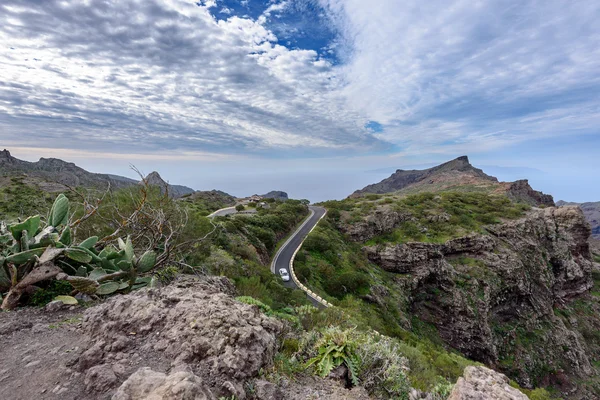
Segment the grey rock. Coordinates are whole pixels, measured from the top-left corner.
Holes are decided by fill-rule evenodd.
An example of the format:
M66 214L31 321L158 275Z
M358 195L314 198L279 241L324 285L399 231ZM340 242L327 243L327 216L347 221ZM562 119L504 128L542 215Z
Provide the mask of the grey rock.
M203 280L187 279L163 288L139 291L126 295L113 297L104 303L87 310L82 326L94 345L80 356L79 367L88 368L106 358L124 353L135 354L127 359L132 362L140 359L134 352L148 358L151 353L170 363L173 368L182 368L188 366L211 388L221 388L224 382L231 382L237 388L241 383L258 375L259 369L270 366L277 347L276 336L284 328L280 321L265 316L255 307L237 302L223 291L231 291L231 283L225 278L212 278Z
M117 382L117 378L113 371L111 365L106 364L102 364L90 368L86 373L84 381L86 387L86 391L102 393L106 392L114 387Z
M274 384L270 382L263 380L258 380L254 382L255 396L259 400L282 400L283 398L282 394L278 387Z
M58 300L54 300L46 305L45 307L45 311L48 312L56 312L61 310L67 308L65 304L62 301Z
M202 379L190 372L178 371L168 375L154 371L146 367L138 370L127 379L119 388L116 393L112 396L112 400L214 400L215 397L208 388L203 385Z
M368 215L361 221L351 224L341 224L340 228L352 241L363 242L367 241L373 237L391 232L397 228L402 223L412 220L413 218L410 214L394 211L385 206L378 209L373 213Z
M518 390L510 386L508 378L504 375L485 367L476 367L468 366L464 372L464 377L459 378L447 400L528 400L527 396Z

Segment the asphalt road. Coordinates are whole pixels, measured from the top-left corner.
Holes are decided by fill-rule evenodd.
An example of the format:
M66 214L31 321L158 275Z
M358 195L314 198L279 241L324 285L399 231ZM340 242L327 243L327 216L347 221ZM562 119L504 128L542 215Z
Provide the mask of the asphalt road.
M216 211L207 216L208 218L212 218L218 216L223 216L237 213L235 207L227 207L229 208L224 208Z
M256 209L252 208L251 209L247 209L241 212L239 212L234 208L236 207L227 207L229 208L224 208L216 211L212 213L207 216L208 218L212 218L218 216L224 216L234 214L244 214L249 215L254 214L256 213Z
M289 270L290 261L293 256L296 249L300 247L304 239L326 212L325 208L316 206L308 206L312 214L290 237L279 250L274 259L271 265L271 271L279 276L279 269L284 268L291 274ZM285 287L298 288L291 278L289 282L284 282ZM308 296L308 297L315 306L322 307L317 301Z

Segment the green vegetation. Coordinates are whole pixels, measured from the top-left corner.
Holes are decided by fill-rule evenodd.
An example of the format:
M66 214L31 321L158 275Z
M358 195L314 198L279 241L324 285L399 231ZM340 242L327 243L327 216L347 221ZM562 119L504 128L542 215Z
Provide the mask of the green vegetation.
M214 221L220 227L211 239L211 243L204 253L196 252L191 256L193 264L204 266L207 271L214 274L227 276L234 281L240 295L254 297L275 310L280 310L290 306L307 304L306 296L303 292L286 288L278 277L270 272L270 261L277 247L277 243L291 233L295 228L308 214L308 209L306 205L297 200L273 201L268 209L260 208L254 215L233 215L225 217L217 217Z
M64 295L68 295L72 292L73 288L67 281L61 281L53 280L40 283L39 290L36 290L33 294L29 296L27 304L33 306L44 306L54 300L58 296Z
M70 203L67 197L61 194L56 199L44 223L39 215L27 218L24 222L0 226L0 290L9 290L2 304L2 309L11 309L17 306L21 296L29 286L51 279L62 273L69 274L63 279L70 283L76 291L87 294L106 295L122 290L136 289L151 283L151 278L138 277L139 273L147 273L157 266L157 254L150 249L137 258L130 237L125 241L117 237L119 250L110 243L100 250L96 246L99 240L98 236L92 236L76 244L73 232L77 226L77 221L70 222Z
M70 277L60 281L47 279L34 282L40 289L28 298L28 305L43 305L57 296L71 294L73 289L96 295L124 292L144 286L172 282L180 272L206 273L227 276L235 283L239 301L256 306L265 314L285 321L288 327L273 368L265 374L293 376L309 372L324 376L337 366L346 365L351 383L363 385L373 396L406 399L411 386L430 393L437 399L445 398L466 366L477 364L445 348L435 326L412 316L404 309L408 301L399 286L404 276L386 272L369 262L359 244L351 242L337 230L338 224L356 223L379 207L387 207L411 217L396 231L373 239L372 243L418 240L440 242L467 232L482 232L484 225L497 223L503 217L519 217L527 207L513 204L503 197L474 193L420 194L403 198L378 195L327 203L329 214L310 235L296 258L295 269L298 277L337 306L323 310L312 307L302 292L284 287L280 279L269 270L269 263L278 245L309 213L304 201L267 199L269 208L258 208L256 214L206 218L207 213L226 204L227 198L187 196L177 201L163 196L157 188L132 187L107 193L101 202L88 202L84 191L59 197L53 210L49 210L52 203L45 194L36 200L28 199L36 189L17 180L1 190L0 210L9 220L37 213L42 216L8 224L3 234L0 275L1 293L11 290L26 277L48 246L54 251L52 261ZM478 260L462 256L451 261L469 270L474 277L483 266ZM538 389L526 393L535 400L550 399L546 391ZM22 207L15 209L11 195L23 199ZM104 194L91 192L97 199ZM47 235L37 236L48 228ZM536 345L530 337L528 345ZM76 237L89 238L79 242Z
M52 204L57 194L45 192L34 185L26 182L27 177L21 176L15 176L8 178L3 178L7 181L5 186L0 187L0 220L8 221L12 221L18 218L25 218L30 215L45 214Z
M241 204L239 204L235 206L236 211L240 212L245 210L245 206Z
M221 191L213 190L214 191L202 192L197 192L190 194L184 195L179 201L186 204L186 209L192 214L199 216L206 216L219 209L235 205L235 198Z
M326 202L322 204L332 211L332 219L347 224L353 224L363 221L364 217L380 206L386 207L401 214L406 216L406 221L393 231L383 234L372 239L368 244L389 243L401 243L412 241L442 243L452 238L459 237L472 232L485 233L483 226L497 224L503 219L512 219L521 217L530 206L523 204L511 202L506 196L495 195L484 193L443 192L439 193L424 193L409 195L405 197L395 198L388 197L381 199L381 195L368 195L362 198Z
M358 351L359 343L351 338L351 331L343 331L336 327L332 327L322 331L321 337L317 339L312 348L317 354L308 361L306 365L308 367L314 365L317 374L323 377L327 376L336 368L343 364L347 367L349 375L353 385L359 385L358 369L361 361L358 355Z

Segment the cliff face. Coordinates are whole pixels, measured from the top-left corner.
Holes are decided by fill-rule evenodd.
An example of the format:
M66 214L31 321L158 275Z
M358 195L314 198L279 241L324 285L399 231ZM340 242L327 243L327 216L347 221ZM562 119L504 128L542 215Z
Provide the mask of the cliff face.
M161 190L162 193L167 193L170 197L177 198L194 193L194 190L188 187L180 185L172 185L163 180L159 173L154 171L146 176L145 180L148 185L153 186L158 186Z
M396 274L394 281L397 289L406 294L406 304L399 306L403 311L436 328L442 341L469 357L500 369L526 386L560 382L568 387L571 379L586 377L594 373L591 364L597 347L573 321L559 317L563 309L568 314L573 312L574 301L588 293L594 284L592 277L593 264L588 243L590 228L581 211L575 207L533 209L523 218L487 227L488 234L474 234L450 240L443 244L423 243L388 244L364 248L370 260L383 269ZM357 224L351 234L362 240L372 234L373 227L384 226L399 218L397 213L373 214L371 223Z

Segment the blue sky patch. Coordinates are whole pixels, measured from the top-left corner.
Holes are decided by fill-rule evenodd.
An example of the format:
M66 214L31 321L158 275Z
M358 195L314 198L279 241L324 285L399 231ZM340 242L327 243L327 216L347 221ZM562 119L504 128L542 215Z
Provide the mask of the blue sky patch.
M366 125L365 123L365 128L372 132L373 133L380 133L384 131L383 125L375 121L369 121Z

